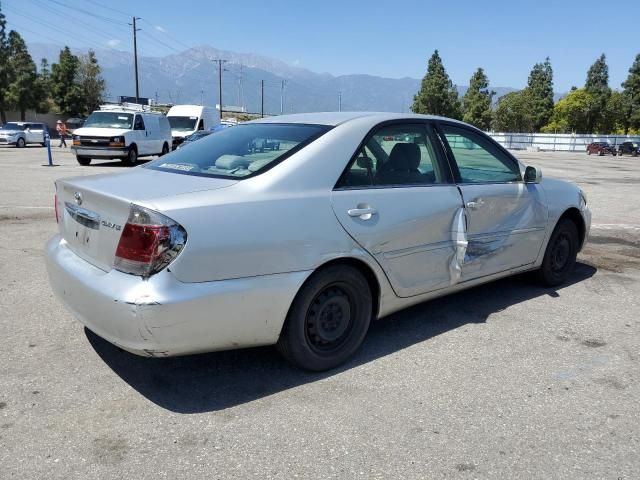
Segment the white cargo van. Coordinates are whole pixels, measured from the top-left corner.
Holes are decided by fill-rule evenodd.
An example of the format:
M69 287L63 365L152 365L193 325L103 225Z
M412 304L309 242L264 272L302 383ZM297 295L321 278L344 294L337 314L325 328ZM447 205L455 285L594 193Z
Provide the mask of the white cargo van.
M171 129L167 118L161 113L151 111L148 107L134 104L124 104L120 105L104 105L88 117L83 127L75 130L73 136L73 144L71 149L76 156L78 163L82 165L89 165L93 159L120 159L127 165L134 165L139 157L155 155L159 156L169 153L172 140L171 135Z
M167 117L171 126L171 131L173 139L173 150L187 137L199 130L209 130L220 123L218 110L213 107L197 105L174 105L167 114Z

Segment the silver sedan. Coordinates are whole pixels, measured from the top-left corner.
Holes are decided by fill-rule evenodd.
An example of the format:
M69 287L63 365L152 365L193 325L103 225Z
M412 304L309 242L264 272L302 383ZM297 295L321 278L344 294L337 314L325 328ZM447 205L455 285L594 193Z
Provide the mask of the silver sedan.
M85 326L113 344L136 354L158 357L273 344L290 362L309 370L331 369L353 355L363 341L371 321L420 302L517 273L535 270L543 284L556 285L566 280L587 237L591 218L584 193L573 183L543 177L538 168L524 165L483 132L460 122L438 117L376 113L317 113L275 117L243 124L211 135L183 149L126 172L57 180L55 202L59 233L47 244L47 264L52 289ZM254 149L257 143L279 148Z

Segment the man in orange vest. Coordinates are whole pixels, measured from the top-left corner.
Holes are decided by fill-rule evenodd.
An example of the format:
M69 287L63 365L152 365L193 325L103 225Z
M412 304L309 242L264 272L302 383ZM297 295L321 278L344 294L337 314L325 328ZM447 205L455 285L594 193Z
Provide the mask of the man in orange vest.
M60 149L63 145L66 149L67 146L65 138L67 134L67 128L65 124L60 120L58 120L56 125L56 129L60 137L60 142L58 146Z

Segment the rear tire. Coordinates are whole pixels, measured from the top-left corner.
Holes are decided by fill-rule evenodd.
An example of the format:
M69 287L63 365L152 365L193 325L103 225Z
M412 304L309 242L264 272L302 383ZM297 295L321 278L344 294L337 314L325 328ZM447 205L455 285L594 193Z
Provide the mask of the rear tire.
M122 159L122 163L127 166L133 166L136 164L138 156L137 149L135 146L131 146L126 157Z
M169 147L167 143L165 143L162 148L162 150L159 156L163 156L169 153Z
M579 237L578 230L575 224L572 220L566 218L559 221L554 230L550 238L546 249L541 267L538 273L538 277L541 283L546 286L556 286L565 282L572 273L574 268L579 247Z
M83 166L87 166L90 165L92 159L87 157L85 157L77 156L76 158L78 163Z
M23 138L18 138L18 139L16 142L16 148L24 148L26 145L25 139Z
M591 151L589 150L587 150L587 154L590 155L591 155Z
M372 315L372 293L366 278L354 267L343 265L335 265L320 270L312 275L299 291L292 304L276 347L285 358L298 367L314 371L328 370L341 364L354 354L361 345L369 327Z

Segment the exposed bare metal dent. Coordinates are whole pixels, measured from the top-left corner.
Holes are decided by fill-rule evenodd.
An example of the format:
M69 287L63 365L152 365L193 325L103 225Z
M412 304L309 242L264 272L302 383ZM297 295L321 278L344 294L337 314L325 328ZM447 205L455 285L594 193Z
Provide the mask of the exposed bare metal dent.
M459 282L462 272L462 267L465 261L465 256L468 244L466 233L466 214L464 208L460 208L455 214L451 230L453 242L455 250L453 254L449 265L450 277L450 285L454 285Z

